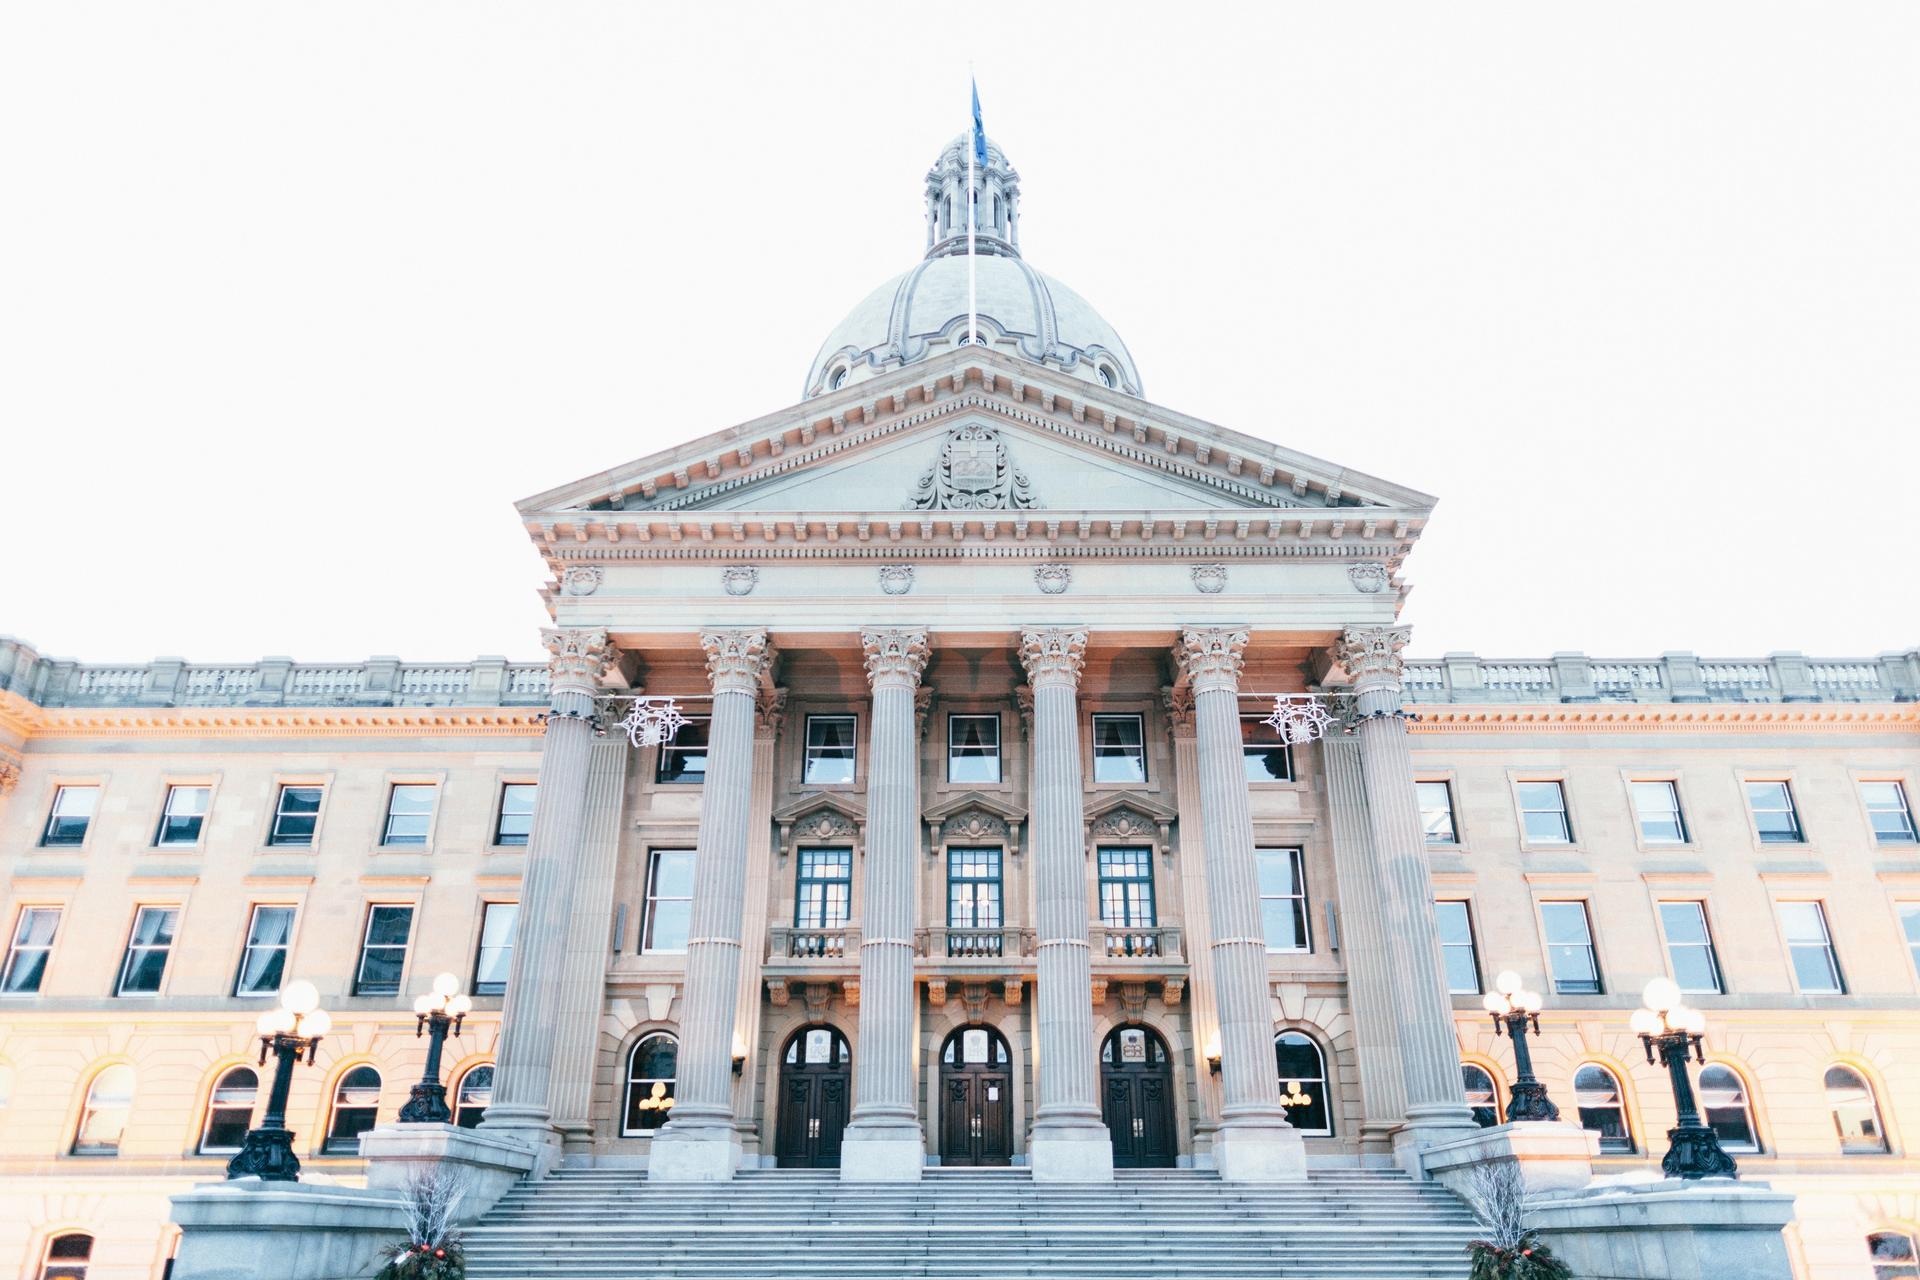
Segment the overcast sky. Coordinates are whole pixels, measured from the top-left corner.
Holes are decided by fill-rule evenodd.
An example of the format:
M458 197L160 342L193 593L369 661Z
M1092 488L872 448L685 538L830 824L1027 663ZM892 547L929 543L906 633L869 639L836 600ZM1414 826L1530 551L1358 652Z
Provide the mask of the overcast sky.
M853 304L921 253L920 177L965 120L968 59L976 66L987 127L1021 171L1026 256L1094 302L1129 342L1152 401L1440 496L1439 511L1406 569L1419 652L1759 655L1778 648L1850 656L1920 644L1915 502L1920 420L1920 4L1875 4L947 5L83 3L15 1L0 8L0 630L82 659L536 655L541 568L510 506L517 498L793 403L818 343Z

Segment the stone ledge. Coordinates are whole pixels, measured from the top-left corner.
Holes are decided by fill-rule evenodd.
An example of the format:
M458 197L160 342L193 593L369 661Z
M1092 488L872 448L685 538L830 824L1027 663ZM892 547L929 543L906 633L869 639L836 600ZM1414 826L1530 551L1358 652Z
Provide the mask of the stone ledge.
M1792 1280L1793 1268L1781 1229L1793 1220L1795 1196L1771 1190L1766 1184L1714 1179L1687 1182L1662 1180L1602 1182L1577 1191L1558 1192L1530 1201L1529 1218L1544 1242L1584 1280Z

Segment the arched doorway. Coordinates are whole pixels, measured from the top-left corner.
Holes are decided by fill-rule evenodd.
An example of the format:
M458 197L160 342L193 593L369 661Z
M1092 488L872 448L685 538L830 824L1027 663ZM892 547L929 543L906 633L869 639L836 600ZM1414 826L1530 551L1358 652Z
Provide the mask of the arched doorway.
M991 1027L971 1026L955 1030L946 1040L940 1059L940 1156L943 1166L1003 1166L1011 1164L1012 1136L1011 1057L1006 1040Z
M848 1120L851 1091L851 1055L847 1039L830 1026L801 1028L787 1043L781 1062L775 1149L777 1166L785 1168L839 1168L843 1130Z
M1164 1040L1144 1026L1123 1026L1108 1034L1101 1052L1102 1111L1112 1137L1115 1168L1151 1168L1174 1167L1177 1155L1171 1062Z

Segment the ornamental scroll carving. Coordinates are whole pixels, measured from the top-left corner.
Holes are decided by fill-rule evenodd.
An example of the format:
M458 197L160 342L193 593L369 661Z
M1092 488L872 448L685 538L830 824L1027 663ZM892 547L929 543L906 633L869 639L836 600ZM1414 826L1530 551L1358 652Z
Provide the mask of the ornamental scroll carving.
M709 677L715 692L727 690L757 692L764 675L770 671L777 653L764 630L724 630L701 633L701 645L706 654Z
M922 476L908 502L912 510L948 510L1035 509L1043 506L1033 494L1027 476L1012 463L1008 449L993 427L969 422L949 432L932 467Z
M940 844L1009 844L1012 839L1007 822L999 816L983 809L972 808L950 816L940 826Z
M1227 581L1227 568L1224 564L1194 565L1190 571L1192 580L1196 589L1203 594L1217 594L1224 591Z
M1158 841L1163 844L1168 842L1168 824L1125 806L1105 812L1091 823L1090 833L1094 840L1141 841Z
M914 581L914 566L907 564L882 565L878 571L879 582L882 592L889 595L904 595L911 591Z
M1071 566L1064 564L1050 563L1036 566L1034 570L1035 583L1041 593L1052 595L1064 594L1071 583Z
M758 582L758 568L751 566L726 566L721 571L722 587L726 594L737 597L751 594Z
M1356 590L1364 594L1378 594L1388 585L1389 577L1387 566L1377 562L1367 562L1350 565L1347 570L1349 578Z
M823 810L807 817L794 826L791 833L794 838L820 842L850 841L857 835L857 829L854 823L844 815L830 810Z
M1333 646L1334 657L1358 687L1385 686L1398 687L1401 683L1403 666L1402 651L1410 639L1410 626L1369 628L1348 627Z
M604 572L599 566L574 566L565 570L562 580L562 586L565 594L572 596L589 596L595 593L604 582Z
M1019 656L1031 684L1036 687L1049 683L1062 683L1076 687L1084 663L1088 632L1064 627L1022 631Z

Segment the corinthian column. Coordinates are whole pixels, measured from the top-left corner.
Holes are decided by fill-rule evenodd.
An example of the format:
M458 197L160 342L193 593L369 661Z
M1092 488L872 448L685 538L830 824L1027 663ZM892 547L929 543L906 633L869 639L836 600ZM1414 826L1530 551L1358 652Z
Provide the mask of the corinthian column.
M731 1064L752 804L756 696L776 654L764 630L726 630L701 634L713 691L707 769L701 802L681 1024L675 1103L669 1122L654 1137L648 1168L649 1181L716 1181L729 1179L739 1164L742 1148L733 1118Z
M1099 1108L1093 1032L1086 877L1082 845L1083 791L1077 712L1077 687L1088 639L1085 630L1055 628L1023 632L1019 651L1034 697L1030 837L1038 941L1036 994L1038 1105L1029 1149L1035 1180L1108 1182L1112 1177L1112 1143Z
M856 1106L844 1135L840 1176L847 1181L918 1181L924 1162L925 1143L914 1101L916 995L913 964L919 825L916 691L929 654L925 630L893 628L860 632L872 697L868 782L868 814L861 927L859 1033Z
M1411 634L1408 627L1348 628L1334 647L1334 656L1354 682L1361 769L1373 855L1378 873L1379 899L1394 984L1407 1122L1394 1136L1396 1157L1409 1172L1422 1177L1419 1149L1471 1132L1475 1126L1463 1095L1457 1039L1438 946L1432 889L1402 707L1402 651ZM1343 903L1349 912L1368 909L1371 903Z
M1279 1093L1255 853L1238 708L1238 683L1249 632L1230 628L1184 630L1173 655L1193 694L1204 841L1211 959L1219 1021L1222 1088L1221 1124L1214 1138L1215 1164L1224 1179L1240 1181L1292 1181L1306 1177L1302 1138L1287 1120Z
M550 1120L554 1085L552 1072L557 1020L564 997L568 938L574 887L582 860L595 696L612 656L603 630L545 629L542 637L550 653L550 702L538 781L537 801L523 875L518 922L502 1016L493 1096L482 1126L539 1148L543 1167L557 1158L559 1137Z

